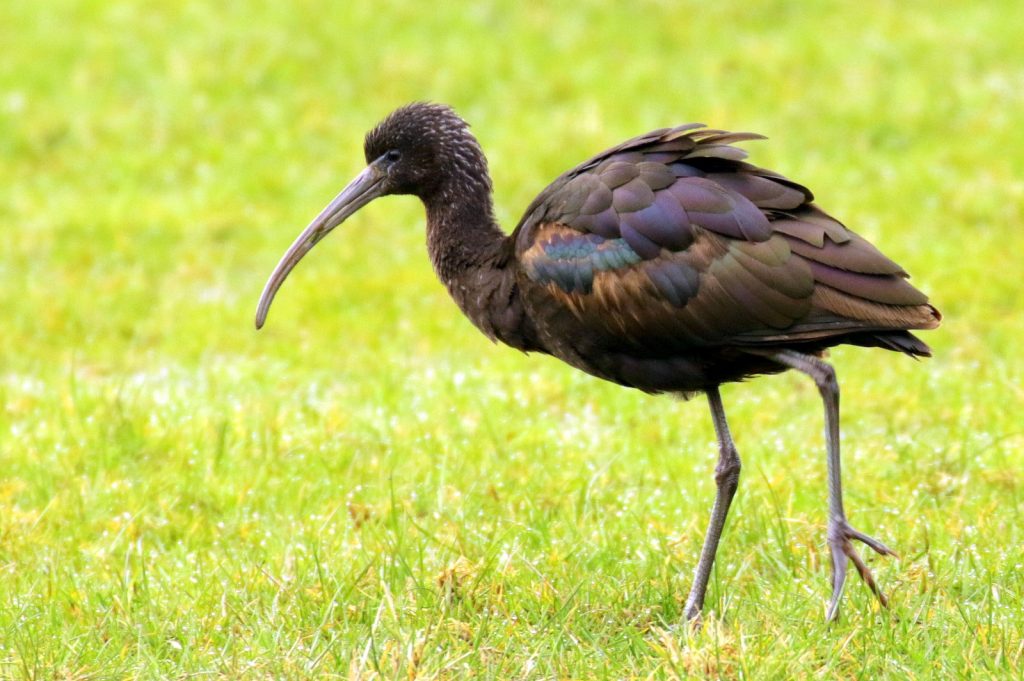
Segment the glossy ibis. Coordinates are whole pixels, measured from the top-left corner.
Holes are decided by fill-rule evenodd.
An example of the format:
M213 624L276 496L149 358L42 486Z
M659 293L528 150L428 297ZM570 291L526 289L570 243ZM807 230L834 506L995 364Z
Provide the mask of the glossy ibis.
M730 434L719 391L720 384L794 369L814 379L824 404L829 508L827 534L832 560L832 591L826 617L837 616L849 560L882 603L887 601L852 543L858 540L880 554L894 554L887 546L851 527L841 503L839 392L834 369L821 358L827 348L841 343L877 347L927 357L931 349L908 330L936 328L941 317L898 265L814 204L810 190L778 174L744 162L745 152L731 144L763 137L709 129L697 124L655 130L608 149L561 175L534 200L510 236L495 221L487 160L467 124L447 106L418 102L397 109L365 136L366 167L301 233L270 276L259 302L255 326L262 327L275 293L299 260L334 228L377 196L415 194L426 207L428 252L435 271L465 315L488 337L523 351L547 353L594 376L651 393L707 394L718 442L717 493L685 611L687 620L699 615L723 526L738 483L740 460Z

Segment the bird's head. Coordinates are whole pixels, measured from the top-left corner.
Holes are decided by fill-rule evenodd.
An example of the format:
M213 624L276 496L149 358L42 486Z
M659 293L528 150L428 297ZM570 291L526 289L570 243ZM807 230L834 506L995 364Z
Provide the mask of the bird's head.
M480 163L484 157L467 123L448 106L430 103L415 103L396 109L366 135L364 149L367 165L381 168L383 179L383 194L412 194L426 200L437 191L443 180L459 174L464 170L473 170L469 166Z
M337 226L375 198L395 194L413 194L427 203L444 191L445 183L460 178L470 182L484 182L489 190L484 157L468 126L449 106L430 103L413 103L400 108L390 114L366 135L364 145L367 167L340 192L303 231L284 255L266 283L259 301L256 318L256 328L262 328L274 296L290 272L306 253Z

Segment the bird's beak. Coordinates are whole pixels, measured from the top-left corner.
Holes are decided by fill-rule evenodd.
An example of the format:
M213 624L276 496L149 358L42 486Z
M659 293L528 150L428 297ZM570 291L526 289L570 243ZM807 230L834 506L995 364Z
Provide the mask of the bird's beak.
M305 254L309 251L334 228L371 201L384 193L384 174L377 164L371 164L345 187L302 232L283 256L266 283L259 300L255 322L257 330L263 326L271 304L276 293L288 275Z

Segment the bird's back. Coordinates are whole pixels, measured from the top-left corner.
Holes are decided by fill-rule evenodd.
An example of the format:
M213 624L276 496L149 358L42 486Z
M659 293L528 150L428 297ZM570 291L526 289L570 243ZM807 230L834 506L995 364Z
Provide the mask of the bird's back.
M537 197L512 235L519 264L519 287L541 342L550 353L603 378L651 391L690 391L778 368L747 350L759 351L790 347L813 353L840 342L883 347L913 355L929 355L928 347L908 331L937 327L941 315L909 281L906 272L872 245L817 207L810 190L773 172L745 163L746 153L731 143L761 138L750 133L730 133L691 125L651 132L597 155L561 176Z

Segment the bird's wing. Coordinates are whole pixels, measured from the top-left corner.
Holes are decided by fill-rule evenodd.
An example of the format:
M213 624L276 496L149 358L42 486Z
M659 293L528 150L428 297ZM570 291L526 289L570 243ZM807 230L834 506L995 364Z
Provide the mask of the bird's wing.
M814 339L851 332L932 327L937 319L925 296L908 284L905 271L867 242L814 206L811 191L777 174L745 163L745 152L729 144L761 136L685 127L652 132L598 155L561 176L534 201L513 235L524 275L548 292L550 303L569 307L587 328L644 347L755 345Z

